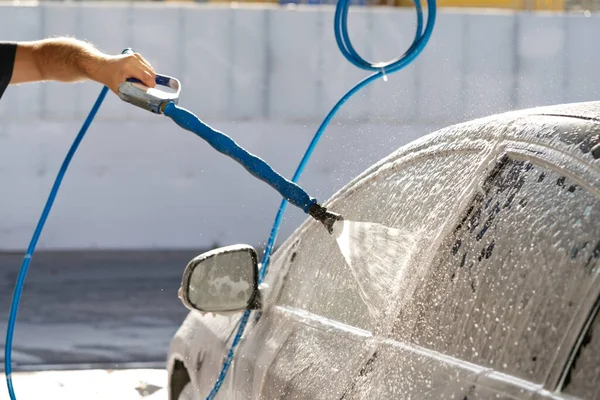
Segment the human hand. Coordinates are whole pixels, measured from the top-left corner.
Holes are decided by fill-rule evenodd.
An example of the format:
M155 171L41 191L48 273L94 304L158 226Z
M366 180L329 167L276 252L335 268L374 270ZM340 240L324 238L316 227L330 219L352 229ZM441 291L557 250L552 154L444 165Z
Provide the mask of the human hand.
M114 56L105 56L99 59L96 66L90 70L90 78L105 85L116 94L118 93L118 86L129 78L134 78L138 79L145 85L152 88L155 87L156 74L150 63L137 53L131 53Z

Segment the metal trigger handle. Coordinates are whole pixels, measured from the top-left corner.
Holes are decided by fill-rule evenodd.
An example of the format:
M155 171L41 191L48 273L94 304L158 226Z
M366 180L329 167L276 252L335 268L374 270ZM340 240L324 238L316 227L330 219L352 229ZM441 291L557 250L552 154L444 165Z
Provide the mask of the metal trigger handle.
M157 87L153 88L149 88L136 78L129 78L118 87L118 94L121 99L132 104L157 114L162 114L162 109L168 102L178 103L181 88L178 80L174 78L162 75L156 75L156 81ZM159 86L168 87L174 90L174 92L170 92L159 89Z
M162 114L162 110L165 105L170 102L178 104L181 87L180 82L175 78L163 75L156 75L156 88L151 88L147 87L139 80L131 77L119 85L118 90L118 94L121 99L132 104L157 114ZM173 91L159 90L159 86L171 88ZM126 49L123 54L134 52L130 49Z

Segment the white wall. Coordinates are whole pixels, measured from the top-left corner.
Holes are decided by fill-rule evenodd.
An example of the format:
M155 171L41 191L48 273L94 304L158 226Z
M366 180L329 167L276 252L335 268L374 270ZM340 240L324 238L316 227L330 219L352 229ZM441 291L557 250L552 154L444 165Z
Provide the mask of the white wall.
M0 40L29 40L54 35L71 35L89 40L105 51L116 53L129 46L145 55L159 72L178 77L184 86L180 103L272 164L280 172L290 177L320 121L338 98L365 73L347 63L337 49L333 34L333 8L301 8L297 11L275 8L231 8L184 4L65 3L28 7L0 6ZM377 82L349 101L323 140L301 182L311 195L323 200L372 163L412 139L447 124L510 109L599 98L600 17L550 14L475 13L440 11L431 42L414 64L389 78L389 82ZM256 245L266 240L279 200L277 193L248 175L242 168L165 119L129 105L109 94L67 176L39 245L46 248L83 248L206 247L215 243L248 242ZM101 87L92 83L72 85L49 83L9 87L0 104L0 249L23 249L27 244L57 170L71 142ZM368 59L381 60L398 56L410 44L415 16L412 10L371 9L352 13L350 23L356 49ZM292 209L284 236L305 217Z

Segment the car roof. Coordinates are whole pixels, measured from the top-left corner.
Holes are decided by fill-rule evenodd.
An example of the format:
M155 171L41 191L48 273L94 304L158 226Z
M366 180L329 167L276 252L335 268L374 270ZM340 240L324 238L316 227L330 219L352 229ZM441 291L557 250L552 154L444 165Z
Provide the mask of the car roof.
M596 121L600 122L600 101L590 101L592 102L587 102L567 104L548 106L527 109L520 112L516 112L516 114L541 115L570 117Z

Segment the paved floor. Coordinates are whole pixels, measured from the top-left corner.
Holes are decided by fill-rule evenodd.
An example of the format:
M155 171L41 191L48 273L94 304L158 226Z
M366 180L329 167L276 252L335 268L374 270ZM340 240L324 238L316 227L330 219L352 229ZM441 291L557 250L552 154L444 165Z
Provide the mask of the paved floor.
M29 270L23 293L13 345L13 367L15 371L37 369L56 364L67 365L88 364L110 368L121 368L128 363L146 363L163 365L170 340L187 312L176 295L186 263L202 251L109 252L36 252ZM0 253L0 338L3 348L7 321L15 282L23 255L19 253Z
M165 370L147 369L139 369L137 370L97 370L75 371L55 371L23 373L14 373L13 382L17 398L27 399L96 400L116 399L121 400L167 400L166 386L168 381ZM4 386L0 391L0 400L9 400L9 394Z

